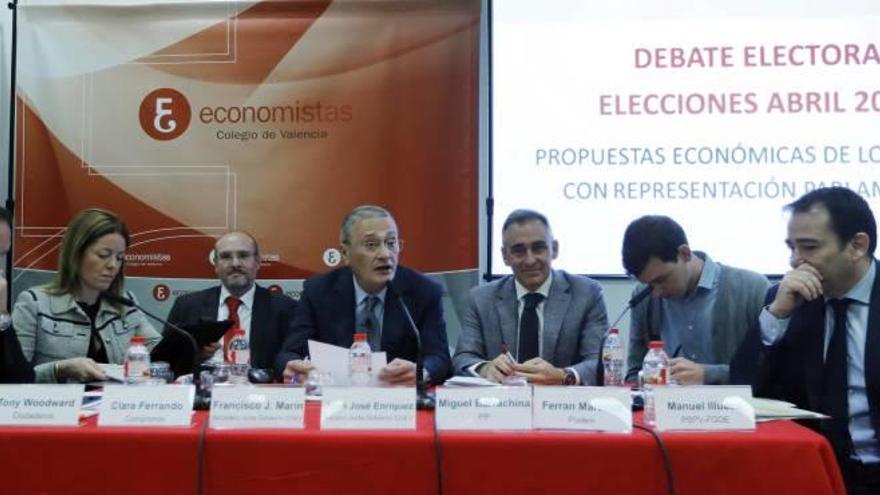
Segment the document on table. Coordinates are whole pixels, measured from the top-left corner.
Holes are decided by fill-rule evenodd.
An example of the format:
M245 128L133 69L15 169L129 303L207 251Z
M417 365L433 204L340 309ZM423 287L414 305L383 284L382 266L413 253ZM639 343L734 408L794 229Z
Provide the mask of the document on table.
M125 382L124 369L124 365L119 364L96 363L98 367L99 367L105 372L109 379L109 381L124 383Z
M781 419L820 419L829 418L826 415L816 412L798 408L794 404L784 401L762 398L753 398L748 400L754 408L757 421L767 421Z
M331 374L335 385L347 385L349 382L348 371L349 373L349 349L312 340L308 340L308 344L310 359L312 364L318 371ZM385 352L372 352L372 373L374 380L378 380L378 374L387 365L387 357Z
M455 376L446 380L443 386L452 387L491 387L500 386L500 384L481 377L465 376Z

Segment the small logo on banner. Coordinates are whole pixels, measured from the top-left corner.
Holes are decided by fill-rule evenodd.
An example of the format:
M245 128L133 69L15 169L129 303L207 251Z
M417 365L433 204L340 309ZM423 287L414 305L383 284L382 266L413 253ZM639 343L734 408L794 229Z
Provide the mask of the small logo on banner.
M161 302L166 300L170 297L171 293L170 288L166 285L162 284L158 284L153 288L152 293L154 299Z
M329 267L335 267L340 263L341 259L341 255L340 251L334 248L331 248L324 251L322 258L324 263Z
M139 118L142 129L151 137L157 140L165 141L174 139L182 135L189 126L192 114L190 104L184 95L178 91L170 88L159 88L147 94L140 105Z

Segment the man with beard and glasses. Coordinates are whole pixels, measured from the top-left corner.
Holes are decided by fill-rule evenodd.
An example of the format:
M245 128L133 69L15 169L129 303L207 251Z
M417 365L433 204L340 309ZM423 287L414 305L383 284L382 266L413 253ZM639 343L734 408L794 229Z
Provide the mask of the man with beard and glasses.
M233 325L221 341L213 344L203 352L203 358L215 361L230 361L227 347L234 333L243 331L250 345L250 363L253 368L271 369L285 339L290 332L297 303L285 295L274 293L255 283L261 260L257 242L252 236L244 232L230 232L219 238L215 244L213 255L215 271L222 285L179 297L175 302L168 316L169 321L178 325L185 325L211 321L232 320Z
M390 361L378 376L386 383L411 385L416 383L417 342L400 303L401 299L406 304L421 335L426 382L442 383L450 373L451 365L441 301L442 291L440 286L423 275L398 265L401 243L396 222L388 211L378 206L366 205L355 208L344 219L340 232L341 252L346 266L306 280L292 332L277 360L276 369L287 381L310 372L312 365L304 359L308 356L307 341L312 340L350 348L355 332L365 332L372 351L385 351ZM391 281L392 291L386 285Z

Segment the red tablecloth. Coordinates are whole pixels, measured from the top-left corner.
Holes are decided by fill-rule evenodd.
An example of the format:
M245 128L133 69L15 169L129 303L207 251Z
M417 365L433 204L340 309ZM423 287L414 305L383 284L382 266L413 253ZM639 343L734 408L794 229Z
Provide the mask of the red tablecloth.
M156 495L193 494L198 492L198 451L199 439L207 417L195 414L193 424L190 428L148 428L110 427L98 428L94 417L77 427L0 427L0 493L7 495L31 494L50 495L115 495L130 494Z
M253 493L343 494L378 494L437 495L437 476L432 414L423 412L417 413L417 431L320 431L320 408L319 404L307 403L304 430L209 430L206 439L204 493L212 495Z
M164 495L197 493L199 438L205 431L202 473L203 494L273 493L437 494L437 455L430 413L419 412L416 432L345 432L319 431L319 406L307 405L305 430L258 430L254 431L204 430L207 413L197 413L191 428L97 428L93 419L76 428L0 427L0 494L139 494ZM441 432L439 436L444 494L631 494L667 494L661 454L650 434L637 430L630 435L564 432ZM755 432L660 434L669 449L678 495L771 494L844 495L844 489L830 447L822 437L792 422L761 423Z
M660 450L650 433L635 429L632 435L560 432L488 433L440 432L445 491L451 494L477 493L481 495L520 493L585 494L667 494L667 483ZM694 433L660 433L670 455L677 495L769 494L773 495L846 494L830 447L823 437L794 423L784 421L759 424L756 432Z

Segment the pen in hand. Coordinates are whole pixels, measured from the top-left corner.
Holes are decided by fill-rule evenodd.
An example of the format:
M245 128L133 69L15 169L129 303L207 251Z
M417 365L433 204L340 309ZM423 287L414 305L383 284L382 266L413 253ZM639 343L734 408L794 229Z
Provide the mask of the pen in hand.
M511 364L514 365L518 364L517 361L514 357L509 351L509 349L506 343L502 343L501 350L502 350L502 354L506 356L510 361Z

